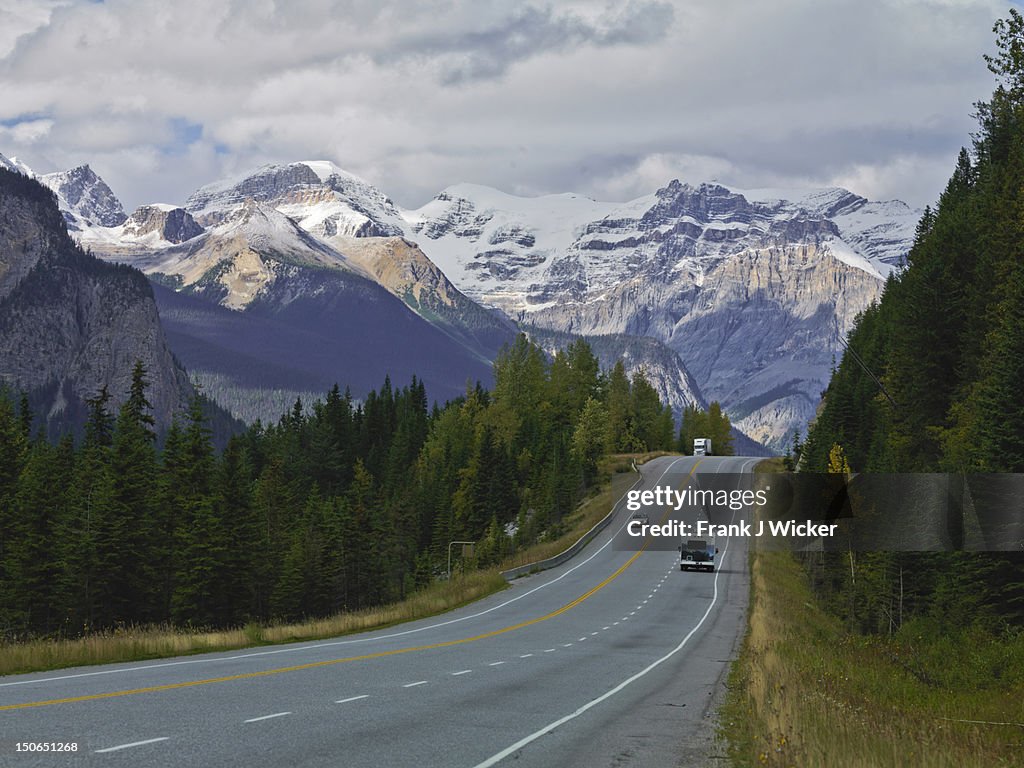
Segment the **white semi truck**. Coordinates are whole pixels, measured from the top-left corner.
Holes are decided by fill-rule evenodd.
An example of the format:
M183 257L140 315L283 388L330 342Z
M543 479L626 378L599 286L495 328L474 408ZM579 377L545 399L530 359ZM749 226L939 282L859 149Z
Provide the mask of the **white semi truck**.
M706 456L712 454L711 438L695 438L693 442L693 456Z

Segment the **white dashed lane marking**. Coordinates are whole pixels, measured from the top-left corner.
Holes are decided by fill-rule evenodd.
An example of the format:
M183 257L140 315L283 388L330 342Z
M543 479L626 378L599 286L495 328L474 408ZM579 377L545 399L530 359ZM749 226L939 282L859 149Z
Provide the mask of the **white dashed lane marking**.
M428 681L424 680L402 685L403 688L409 688L418 686L423 685L428 683Z
M335 701L336 704L341 704L363 699L368 698L368 695L358 695Z
M159 737L156 738L119 745L112 747L96 750L95 753L107 753L164 741L169 739L169 737Z
M281 712L267 715L253 718L242 721L245 723L252 723L290 715L292 712Z

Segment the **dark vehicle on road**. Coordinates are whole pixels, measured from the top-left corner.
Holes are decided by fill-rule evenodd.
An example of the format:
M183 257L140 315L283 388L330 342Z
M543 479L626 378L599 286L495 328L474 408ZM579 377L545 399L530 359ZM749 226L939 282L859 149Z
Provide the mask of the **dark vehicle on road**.
M714 562L718 549L715 545L704 540L689 540L683 542L680 547L680 570L706 570L710 572L714 571L715 566Z

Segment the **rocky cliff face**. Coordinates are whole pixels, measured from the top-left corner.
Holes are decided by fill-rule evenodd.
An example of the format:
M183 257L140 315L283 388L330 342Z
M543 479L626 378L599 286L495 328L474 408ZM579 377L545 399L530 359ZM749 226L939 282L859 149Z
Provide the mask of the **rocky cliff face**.
M83 253L67 236L54 194L26 177L0 170L0 375L12 388L29 391L36 406L51 427L73 424L82 417L82 402L107 385L115 407L127 396L133 364L139 359L147 369L151 385L149 396L157 422L165 427L192 391L184 371L177 365L167 347L150 286L144 276L134 270L110 265Z
M857 313L880 294L883 279L908 251L917 214L901 203L873 203L840 189L796 193L762 190L742 194L711 183L695 187L674 181L653 195L622 204L609 204L563 195L525 200L468 184L452 188L407 217L425 252L468 294L534 326L586 335L623 334L654 337L677 351L707 399L721 401L736 425L754 438L782 451L794 429L805 430L825 385L832 359Z
M329 241L372 276L377 282L419 314L426 317L485 359L492 360L503 345L512 341L519 330L501 312L484 308L469 299L456 288L433 262L429 260L417 245L403 238L353 237L334 236Z
M204 230L184 208L155 204L139 206L123 224L123 234L137 238L145 238L150 235L158 242L179 244L203 234Z
M123 223L127 217L120 202L106 183L87 164L69 170L38 176L38 180L55 192L69 229L80 230L88 226L112 227Z

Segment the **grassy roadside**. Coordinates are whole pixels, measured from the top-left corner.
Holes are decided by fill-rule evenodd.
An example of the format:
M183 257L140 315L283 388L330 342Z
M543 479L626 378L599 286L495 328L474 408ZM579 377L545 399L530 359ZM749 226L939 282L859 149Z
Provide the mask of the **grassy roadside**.
M132 661L208 652L232 650L261 645L315 640L383 627L441 614L499 591L509 586L499 571L550 557L567 548L610 511L612 504L637 478L630 470L633 459L639 464L665 453L612 456L601 467L607 480L564 521L565 533L558 538L523 549L495 568L469 572L449 582L437 582L397 603L299 623L263 626L255 624L218 631L192 631L165 626L131 627L75 639L47 639L18 643L0 643L0 676L74 666Z
M731 762L739 766L935 767L1022 765L1024 726L992 724L1024 722L1024 636L983 643L923 641L867 637L851 634L816 605L802 568L790 553L754 551L751 556L751 595L747 634L738 660L731 667L728 696L720 714L720 734L727 740ZM994 653L992 643L999 644L1000 664L986 666L977 656ZM912 674L910 668L930 667L931 675Z

